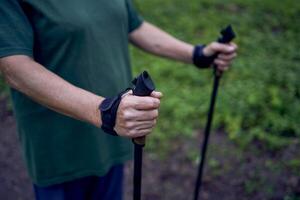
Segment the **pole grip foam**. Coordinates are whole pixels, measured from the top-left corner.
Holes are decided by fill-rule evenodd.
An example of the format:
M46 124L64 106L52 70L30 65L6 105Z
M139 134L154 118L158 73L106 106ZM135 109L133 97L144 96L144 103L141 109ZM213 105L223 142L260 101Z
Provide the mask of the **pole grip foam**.
M135 86L133 90L133 95L140 96L150 96L153 91L155 90L155 86L148 72L146 71L144 71L137 77L133 80L133 83ZM134 138L133 141L135 144L143 146L145 145L146 137L144 136L142 137Z

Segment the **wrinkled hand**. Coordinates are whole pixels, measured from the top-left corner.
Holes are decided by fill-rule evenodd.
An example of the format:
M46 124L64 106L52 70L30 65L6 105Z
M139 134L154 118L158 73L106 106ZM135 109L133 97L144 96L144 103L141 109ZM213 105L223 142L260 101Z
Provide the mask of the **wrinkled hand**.
M232 42L228 44L224 44L216 42L212 42L203 49L203 51L204 55L209 56L211 56L215 54L216 53L218 53L218 55L214 62L217 66L218 70L223 71L229 70L228 69L231 64L233 60L237 55L237 51L238 47L235 43Z
M118 135L126 137L133 138L139 137L147 135L151 132L155 125L159 114L158 110L160 105L160 98L162 97L162 93L155 91L151 92L151 96L145 97L136 96L132 95L132 90L123 96L121 101L117 112L116 123L114 129L118 134Z

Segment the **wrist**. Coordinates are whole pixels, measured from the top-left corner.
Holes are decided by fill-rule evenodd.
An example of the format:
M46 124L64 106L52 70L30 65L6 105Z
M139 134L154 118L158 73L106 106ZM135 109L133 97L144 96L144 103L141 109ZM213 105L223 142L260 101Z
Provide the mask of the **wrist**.
M190 44L187 44L185 52L186 52L184 62L188 63L189 64L193 64L193 58L194 46Z
M207 68L211 66L213 62L216 57L216 55L206 56L210 54L207 51L206 45L197 45L194 47L193 56L193 62L196 67L201 68Z
M99 128L101 127L102 123L101 115L101 111L99 109L99 105L101 105L105 98L101 97L100 96L97 100L97 101L93 107L94 107L93 111L92 120L91 120L93 125Z

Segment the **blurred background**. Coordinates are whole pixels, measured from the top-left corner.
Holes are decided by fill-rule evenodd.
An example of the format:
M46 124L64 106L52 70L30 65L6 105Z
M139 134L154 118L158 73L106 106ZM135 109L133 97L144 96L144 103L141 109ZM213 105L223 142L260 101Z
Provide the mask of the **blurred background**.
M300 3L296 0L187 0L134 0L137 8L145 19L181 39L194 44L211 42L219 36L219 31L228 24L232 24L238 36L235 41L239 46L238 57L229 71L224 74L220 84L204 175L204 186L201 195L203 199L214 199L296 200L300 199L300 53ZM143 200L153 200L168 199L184 200L192 198L197 167L199 160L199 148L203 139L203 131L206 120L213 80L212 70L199 70L191 66L151 56L131 47L133 71L135 76L145 69L149 71L155 82L158 90L164 93L157 127L152 135L148 138L144 163ZM22 160L9 98L9 90L0 75L0 199L32 199L32 190ZM126 167L125 194L127 200L131 199L132 185L132 163L128 163Z

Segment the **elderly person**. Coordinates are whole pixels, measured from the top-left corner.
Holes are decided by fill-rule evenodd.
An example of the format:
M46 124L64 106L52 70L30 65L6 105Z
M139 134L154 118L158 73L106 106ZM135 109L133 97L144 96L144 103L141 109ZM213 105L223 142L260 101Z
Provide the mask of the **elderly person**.
M132 158L132 144L130 139L149 134L155 125L162 94L156 90L148 97L134 97L130 92L123 96L118 107L114 127L111 127L115 135L102 131L102 113L99 106L106 97L115 96L129 86L132 78L130 64L128 46L131 43L149 53L192 64L198 53L208 57L219 52L218 58L212 61L218 65L219 70L226 70L236 55L236 45L232 43L227 45L214 42L202 48L201 52L195 52L194 45L182 42L143 20L137 13L130 0L91 0L87 1L71 0L60 1L54 0L1 0L0 9L0 70L10 86L15 116L18 124L18 131L29 174L33 182L36 199L45 200L62 200L91 199L118 200L122 199L122 189L123 163Z

